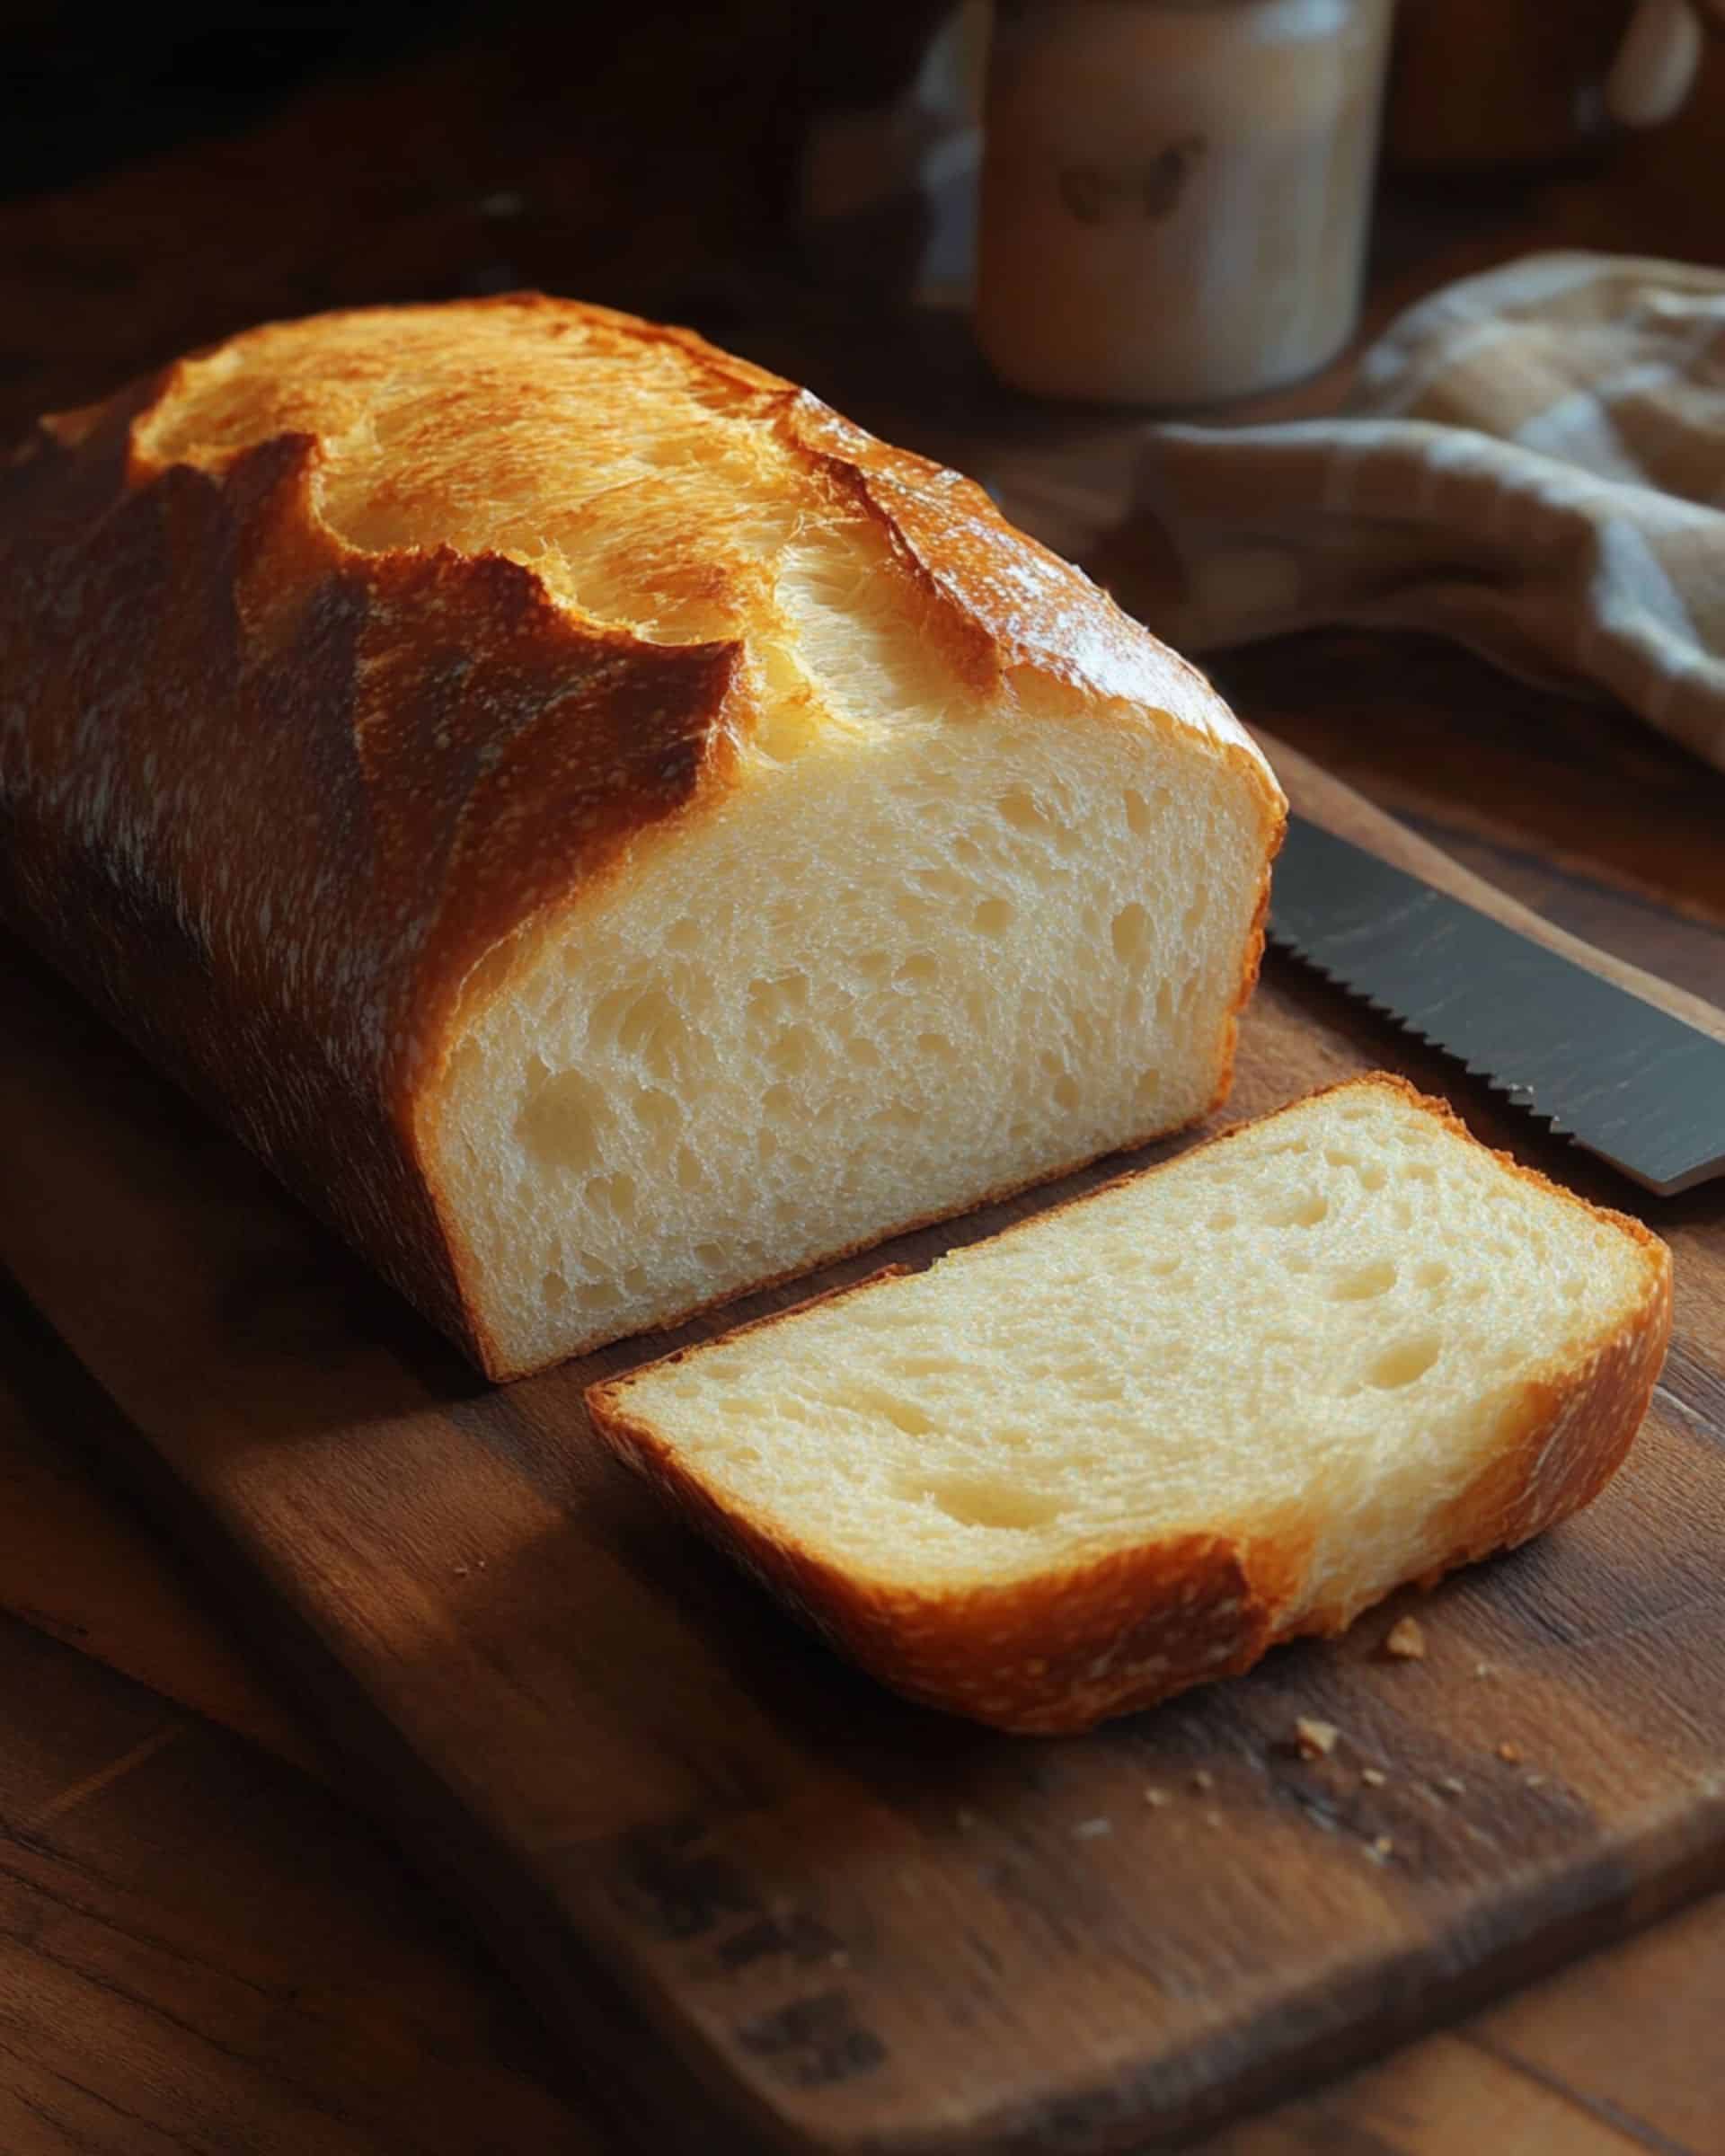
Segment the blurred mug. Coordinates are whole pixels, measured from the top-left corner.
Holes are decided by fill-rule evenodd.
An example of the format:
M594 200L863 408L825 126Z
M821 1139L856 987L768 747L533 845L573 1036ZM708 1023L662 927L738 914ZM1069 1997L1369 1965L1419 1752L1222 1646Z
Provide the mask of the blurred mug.
M1211 401L1265 389L1313 371L1344 346L1357 321L1393 0L999 0L987 83L978 262L977 331L986 358L1007 383L1047 396L1168 405Z

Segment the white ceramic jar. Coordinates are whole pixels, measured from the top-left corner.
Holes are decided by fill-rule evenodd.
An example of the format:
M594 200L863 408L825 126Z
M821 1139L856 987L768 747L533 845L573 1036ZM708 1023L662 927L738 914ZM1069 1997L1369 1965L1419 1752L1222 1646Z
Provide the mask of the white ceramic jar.
M1344 345L1357 320L1393 0L998 0L986 102L975 320L983 351L1006 382L1046 396L1170 405L1213 401L1267 388L1315 369Z

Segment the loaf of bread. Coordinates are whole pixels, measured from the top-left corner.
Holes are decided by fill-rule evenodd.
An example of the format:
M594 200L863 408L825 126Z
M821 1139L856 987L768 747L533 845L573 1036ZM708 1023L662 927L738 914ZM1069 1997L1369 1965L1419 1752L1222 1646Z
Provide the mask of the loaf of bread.
M1192 1120L1226 1088L1236 1012L1252 981L1282 798L1257 750L1204 681L1077 573L1006 526L975 484L871 438L796 388L689 335L582 305L530 297L329 315L242 334L93 408L46 420L0 474L0 911L497 1376L524 1372Z
M1075 1730L1253 1664L1277 1640L1336 1631L1390 1591L1524 1541L1591 1499L1616 1469L1646 1409L1670 1331L1669 1253L1642 1225L1593 1207L1473 1141L1445 1108L1382 1074L1334 1089L942 1259L925 1273L875 1279L589 1390L600 1431L862 1666L914 1698L1013 1730Z

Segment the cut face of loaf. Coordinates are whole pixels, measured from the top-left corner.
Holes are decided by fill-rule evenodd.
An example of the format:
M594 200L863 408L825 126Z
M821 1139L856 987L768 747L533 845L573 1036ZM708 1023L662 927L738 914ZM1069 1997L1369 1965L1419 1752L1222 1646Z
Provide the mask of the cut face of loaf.
M1612 1474L1644 1412L1669 1331L1669 1255L1639 1224L1596 1209L1477 1144L1442 1108L1382 1075L1339 1088L944 1259L924 1274L872 1282L591 1390L597 1425L870 1669L915 1697L1011 1728L1075 1729L1250 1665L1276 1639L1337 1630L1393 1588L1524 1540L1589 1499Z
M456 1048L435 1125L433 1178L460 1230L486 1327L518 1365L544 1362L576 1345L643 1328L1203 1115L1225 1083L1242 953L1252 932L1262 853L1256 815L1226 768L1118 726L1066 728L1032 709L954 721L943 711L889 710L812 743L789 765L758 771L743 791L677 845L647 853L597 902L549 931Z
M1285 805L1261 755L1206 682L1080 575L1006 525L979 487L854 429L807 393L688 334L573 303L524 296L270 324L199 355L89 411L52 418L0 473L1 910L496 1376L515 1375L1189 1122L1225 1092Z

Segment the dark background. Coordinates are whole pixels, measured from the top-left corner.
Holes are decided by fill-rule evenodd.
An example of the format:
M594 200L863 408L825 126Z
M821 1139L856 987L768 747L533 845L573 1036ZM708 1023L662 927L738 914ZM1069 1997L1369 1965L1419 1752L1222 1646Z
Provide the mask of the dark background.
M6 58L4 108L0 110L0 193L12 197L58 188L190 138L243 128L310 81L335 75L359 75L455 39L476 11L464 0L416 0L416 4L344 4L336 0L277 0L275 4L235 8L212 4L96 9L45 4L0 8Z
M692 65L703 76L712 118L727 104L754 122L771 112L774 145L783 155L812 107L874 102L910 74L942 0L876 0L869 6L770 0L642 0L642 4L479 5L473 0L271 0L271 4L102 8L27 1L0 9L4 92L0 93L0 199L55 190L181 143L245 129L312 84L372 75L478 42L534 78L543 98L544 69L562 69L571 115L585 123L626 51L632 61L609 110L636 118L651 143L656 75L672 109Z

